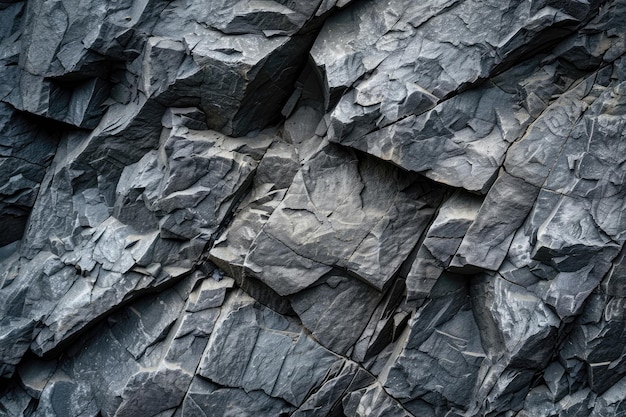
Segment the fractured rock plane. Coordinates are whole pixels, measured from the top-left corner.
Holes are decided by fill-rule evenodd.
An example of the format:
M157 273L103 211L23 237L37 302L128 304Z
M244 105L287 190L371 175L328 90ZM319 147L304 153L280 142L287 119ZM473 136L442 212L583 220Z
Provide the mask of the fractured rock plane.
M626 414L626 0L108 0L0 0L0 417L606 417Z

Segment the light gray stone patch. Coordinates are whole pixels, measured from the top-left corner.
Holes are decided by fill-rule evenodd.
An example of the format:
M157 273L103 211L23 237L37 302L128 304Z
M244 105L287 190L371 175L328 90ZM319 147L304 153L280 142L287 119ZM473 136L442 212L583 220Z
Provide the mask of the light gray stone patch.
M342 96L333 114L340 131L335 132L338 139L351 136L354 140L378 128L382 128L413 114L418 114L434 106L437 102L482 79L486 78L499 68L516 59L522 49L552 37L562 37L564 33L557 25L574 28L593 15L597 6L583 8L573 17L565 4L557 8L546 4L529 5L516 3L438 2L434 4L415 5L399 0L384 5L370 2L342 13L327 23L312 50L313 58L326 78L327 97L332 96L334 91L349 89L349 93ZM356 41L357 34L365 30L369 31ZM328 99L332 107L337 100ZM359 19L351 18L351 13Z
M332 146L323 149L302 167L281 204L275 209L247 256L245 265L252 275L256 276L282 295L292 294L312 284L333 266L348 269L378 290L386 287L415 244L433 213L433 207L440 197L439 191L432 185L404 175L394 168L369 158L359 159L355 155ZM293 260L286 263L276 256L277 247L282 247L279 252ZM303 271L292 275L298 268ZM383 175L376 177L377 172Z
M573 88L557 99L533 124L522 138L511 146L507 154L504 166L509 174L521 178L538 187L542 187L558 159L569 136L573 133L575 134L574 127L585 111L590 107L586 100L595 101L600 90L593 88L598 78L601 85L608 75L606 69L583 79Z

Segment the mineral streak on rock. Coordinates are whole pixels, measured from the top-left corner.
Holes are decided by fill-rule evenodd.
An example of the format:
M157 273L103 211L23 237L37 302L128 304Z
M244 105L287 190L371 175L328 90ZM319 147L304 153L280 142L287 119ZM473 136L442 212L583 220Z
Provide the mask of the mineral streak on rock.
M288 417L489 417L620 416L626 409L626 0L464 0L313 0L164 1L0 0L0 417Z

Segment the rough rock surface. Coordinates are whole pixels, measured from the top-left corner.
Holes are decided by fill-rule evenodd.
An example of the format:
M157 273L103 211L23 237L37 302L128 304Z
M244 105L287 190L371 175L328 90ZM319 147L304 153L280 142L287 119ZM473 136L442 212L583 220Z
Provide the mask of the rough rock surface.
M617 416L626 414L626 0L427 0L281 0L193 1L0 0L0 263L0 417L219 417L223 416L314 417L489 417Z

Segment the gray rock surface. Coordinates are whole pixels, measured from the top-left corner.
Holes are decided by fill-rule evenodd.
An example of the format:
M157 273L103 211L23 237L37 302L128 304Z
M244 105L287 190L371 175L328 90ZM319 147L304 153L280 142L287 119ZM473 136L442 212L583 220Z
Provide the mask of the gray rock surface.
M626 413L626 204L626 2L622 0L519 1L298 0L172 1L0 0L0 279L0 417L260 417L454 417L617 416Z

